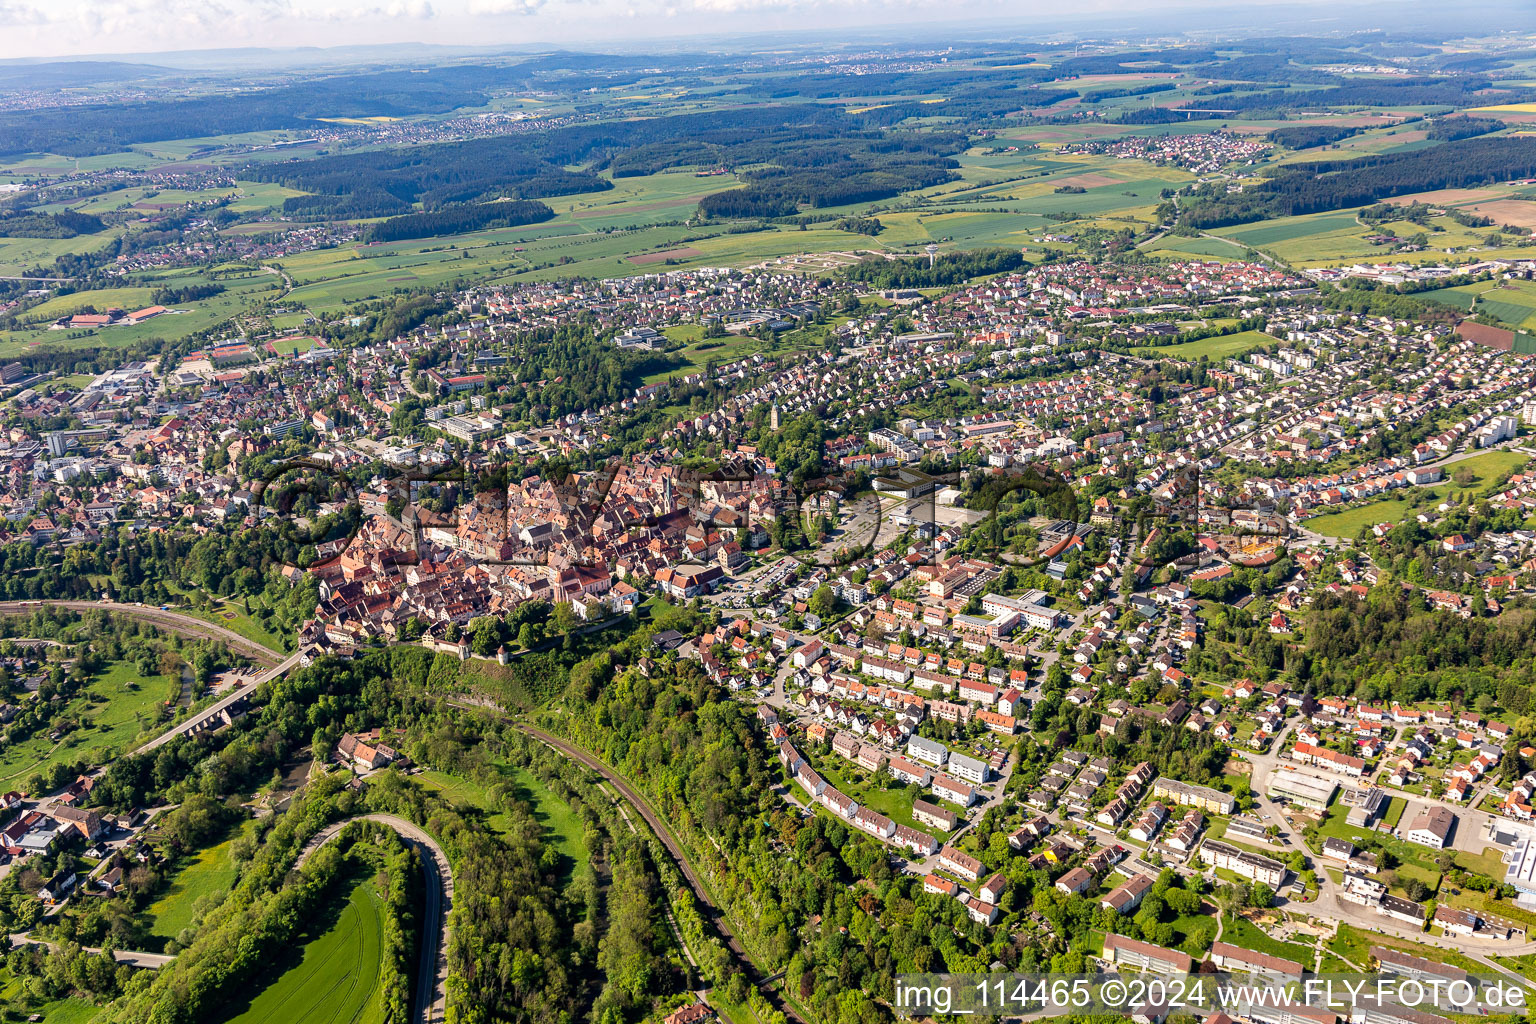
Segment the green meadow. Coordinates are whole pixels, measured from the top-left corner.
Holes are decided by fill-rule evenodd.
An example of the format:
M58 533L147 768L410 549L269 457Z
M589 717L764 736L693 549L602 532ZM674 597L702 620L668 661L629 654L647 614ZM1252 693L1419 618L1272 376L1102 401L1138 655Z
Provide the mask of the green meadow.
M1203 357L1213 361L1244 353L1261 347L1277 345L1279 340L1256 329L1229 335L1215 336L1184 343L1143 348L1136 353L1145 358L1170 358L1193 361Z
M1348 539L1356 536L1361 528L1383 523L1397 523L1410 514L1415 515L1420 511L1433 508L1454 492L1483 489L1496 484L1526 464L1530 458L1519 451L1493 451L1457 462L1447 467L1447 477L1463 469L1471 469L1475 477L1470 485L1462 486L1449 479L1433 486L1409 488L1394 492L1396 496L1370 502L1338 512L1315 517L1304 522L1307 529L1325 536Z
M227 893L234 884L239 870L232 855L233 836L220 843L199 852L178 869L168 889L146 911L152 921L151 934L166 940L173 939L184 929L191 926L197 913L210 907L213 899Z
M23 787L31 774L43 771L56 760L72 762L83 759L98 764L123 751L142 732L160 720L164 703L180 695L180 678L159 675L143 676L131 662L114 662L58 711L59 718L79 723L79 727L64 731L59 740L52 739L46 726L21 741L0 745L0 785L7 789Z
M228 1018L228 1024L287 1024L301 1020L309 1024L382 1024L386 1014L379 984L384 905L371 872L360 869L341 879L334 901L340 904L340 911L311 924L302 948L279 975L254 995L238 1015Z

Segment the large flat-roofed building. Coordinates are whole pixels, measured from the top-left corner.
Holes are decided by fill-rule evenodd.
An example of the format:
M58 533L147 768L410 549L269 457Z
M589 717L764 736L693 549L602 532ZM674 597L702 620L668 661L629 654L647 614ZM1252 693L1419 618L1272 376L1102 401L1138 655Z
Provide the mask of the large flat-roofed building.
M1523 829L1515 831L1517 836L1509 850L1503 854L1506 871L1503 881L1517 890L1519 902L1528 905L1536 904L1536 833Z
M1337 781L1306 773L1287 766L1279 766L1270 775L1266 795L1273 799L1282 799L1317 811L1326 809L1338 787Z
M1370 788L1358 803L1349 810L1345 823L1355 828L1372 828L1387 810L1390 799L1382 789Z
M1453 1024L1449 1019L1426 1011L1386 1002L1362 1001L1351 1009L1349 1020L1354 1024Z

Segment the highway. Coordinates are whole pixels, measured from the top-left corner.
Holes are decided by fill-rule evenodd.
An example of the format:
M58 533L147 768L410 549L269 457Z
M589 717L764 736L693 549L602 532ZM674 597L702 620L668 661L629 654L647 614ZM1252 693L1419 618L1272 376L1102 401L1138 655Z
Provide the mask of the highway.
M670 854L734 956L743 966L748 979L776 1009L783 1013L787 1020L805 1024L804 1019L767 983L771 975L752 960L732 929L722 909L716 905L708 890L693 869L680 843L667 825L632 788L624 778L587 752L561 739L529 725L516 723L519 729L602 776L640 815L654 832Z
M324 826L305 846L296 862L296 867L302 867L315 852L352 822L364 820L380 823L394 830L420 853L426 885L422 940L414 990L412 1020L418 1024L435 1024L444 1020L446 1005L447 955L450 933L450 913L453 897L453 878L446 854L431 835L411 822L393 815L370 813ZM433 979L430 986L423 982L429 978Z

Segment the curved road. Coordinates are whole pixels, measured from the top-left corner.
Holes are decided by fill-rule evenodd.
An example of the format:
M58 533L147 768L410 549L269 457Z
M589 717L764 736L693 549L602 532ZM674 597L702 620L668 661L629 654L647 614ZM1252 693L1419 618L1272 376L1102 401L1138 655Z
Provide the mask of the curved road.
M722 910L718 907L693 869L680 844L666 823L657 816L635 790L618 774L587 752L559 738L524 723L516 723L517 728L599 774L620 793L648 824L674 859L678 867L734 955L743 966L748 979L776 1009L783 1013L787 1020L805 1024L804 1019L774 990L767 985L768 973L762 970L753 962L730 926Z
M154 607L106 601L39 600L0 602L0 615L27 613L41 606L55 607L78 611L104 610L160 625L180 634L201 639L215 639L225 642L240 653L265 666L271 667L280 659L277 653L221 625L178 612Z
M446 855L433 837L414 823L393 815L370 813L327 825L312 837L301 852L295 866L300 868L318 849L353 822L367 820L388 826L420 852L426 883L426 894L420 957L417 970L412 1020L418 1024L432 1024L444 1020L446 1003L447 953L449 937L449 916L453 895L453 879ZM428 978L432 979L431 986L425 983Z
M0 602L0 615L23 614L44 606L80 611L102 610L151 623L185 636L221 641L264 667L264 671L248 681L233 688L215 703L136 748L134 752L154 750L177 736L208 728L224 709L252 694L261 684L294 668L302 658L299 651L280 661L276 653L221 625L178 612L155 607L106 601L41 600Z

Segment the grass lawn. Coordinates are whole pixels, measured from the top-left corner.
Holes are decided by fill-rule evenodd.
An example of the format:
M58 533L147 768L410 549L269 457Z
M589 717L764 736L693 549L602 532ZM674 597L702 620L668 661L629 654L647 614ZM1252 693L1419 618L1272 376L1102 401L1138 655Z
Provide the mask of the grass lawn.
M545 828L544 839L555 847L565 861L563 876L568 878L584 869L590 857L583 824L570 806L531 772L507 765L496 765L497 769L516 789L519 798L527 801L532 807L533 817ZM504 832L512 823L500 802L488 787L476 781L433 770L420 773L418 780L454 801L467 804L485 811L489 827Z
M944 841L945 833L933 827L916 821L912 816L912 804L917 799L951 810L964 822L966 815L965 809L945 801L915 785L899 785L892 780L890 788L885 788L881 782L889 777L882 773L869 777L864 781L852 781L869 775L864 770L833 755L825 758L823 772L829 783L858 802L860 806L867 806L897 823L931 834Z
M1499 848L1492 846L1486 846L1481 854L1473 854L1463 851L1458 851L1454 854L1456 865L1464 870L1503 880L1505 868Z
M1226 917L1224 923L1222 941L1247 949L1293 960L1310 966L1313 958L1313 950L1308 947L1275 939L1271 937L1245 918Z
M1326 536L1341 538L1354 538L1362 528L1386 522L1395 523L1412 514L1435 507L1451 493L1492 487L1525 464L1530 458L1519 451L1491 451L1447 465L1448 479L1432 486L1404 488L1399 492L1402 496L1372 502L1342 511L1315 517L1305 521L1306 528ZM1470 485L1458 485L1448 477L1463 469L1472 469L1475 478Z
M1392 797L1387 811L1383 818L1384 824L1389 828L1396 828L1400 821L1408 805L1408 801L1402 798Z
M189 606L172 606L176 611L220 625L257 644L278 653L287 653L289 648L287 639L267 629L259 619L245 611L243 603L231 600L219 604L211 609ZM189 598L193 596L191 592L168 583L167 587L174 593ZM253 609L259 608L262 599L258 596L253 603Z
M1438 890L1441 879L1440 872L1425 867L1417 863L1402 860L1393 870L1397 877L1400 884L1397 888L1401 888L1401 884L1415 879L1424 883L1432 893Z
M385 1013L379 981L383 904L375 888L372 872L365 869L354 871L340 881L331 912L309 927L301 950L295 950L276 976L244 1005L238 1015L227 1018L231 1024L287 1024L296 1020L312 1024L382 1024Z
M1389 947L1444 964L1456 966L1475 974L1487 969L1459 952L1419 944L1407 939L1365 931L1341 922L1337 937L1328 943L1328 947L1346 958L1363 967L1372 946Z
M1214 939L1218 923L1216 917L1210 914L1180 915L1171 922L1177 937L1174 946L1194 956L1201 956L1209 949Z
M1433 892L1438 889L1442 875L1433 862L1437 851L1396 838L1384 833L1350 827L1346 820L1349 808L1341 802L1335 800L1317 829L1319 847L1323 838L1332 837L1363 845L1368 839L1379 840L1381 847L1392 854L1399 862L1393 870L1400 884L1395 888L1400 889L1402 884L1414 879L1420 880Z
M495 809L496 802L488 788L473 780L465 779L435 770L424 770L415 778L423 785L437 791L452 802L466 804L487 812L487 825L499 832L505 832L511 823L506 814Z
M1529 979L1536 981L1536 958L1530 955L1512 956L1496 956L1491 958L1497 963L1520 974Z
M1277 345L1279 340L1262 332L1254 330L1228 335L1211 337L1184 343L1146 348L1138 351L1140 357L1153 359L1168 358L1194 361L1204 357L1212 361L1244 353L1264 346Z
M0 785L16 789L32 772L41 771L57 759L72 761L84 758L97 764L111 759L112 755L127 749L134 738L160 720L164 702L180 695L180 680L172 676L142 676L132 662L113 662L69 703L63 713L80 721L81 725L57 742L49 738L49 730L44 728L23 741L0 748Z
M22 1020L37 1013L46 1024L85 1024L95 1018L100 1009L85 1000L70 998L34 1003L26 993L22 980L15 977L8 968L0 967L0 1006L19 1015L12 1018L8 1013L5 1019Z
M205 896L223 894L229 891L237 876L237 867L231 855L233 836L223 842L199 852L178 870L168 890L147 909L152 921L151 934L166 939L173 939L184 929L191 925L200 900Z
M643 379L644 383L654 383L703 371L711 360L722 365L760 352L775 353L787 353L805 347L805 343L817 336L813 330L798 330L787 332L770 342L748 335L727 335L723 337L704 338L702 325L686 324L667 327L663 332L670 339L687 342L685 347L667 354L684 358L686 363L648 374Z

